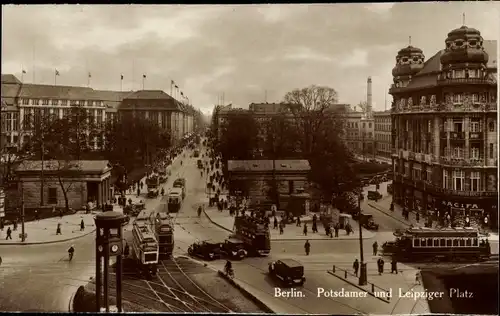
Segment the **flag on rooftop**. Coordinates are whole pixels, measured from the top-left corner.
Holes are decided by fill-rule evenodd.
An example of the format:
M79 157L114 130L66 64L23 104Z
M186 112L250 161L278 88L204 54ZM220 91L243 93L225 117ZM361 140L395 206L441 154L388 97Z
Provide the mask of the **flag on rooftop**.
M56 68L55 70L55 74L56 76L60 76L60 74L58 70Z
M23 68L22 73L25 74L26 74L26 72Z
M121 80L125 79L124 78L123 74L122 76L121 74Z

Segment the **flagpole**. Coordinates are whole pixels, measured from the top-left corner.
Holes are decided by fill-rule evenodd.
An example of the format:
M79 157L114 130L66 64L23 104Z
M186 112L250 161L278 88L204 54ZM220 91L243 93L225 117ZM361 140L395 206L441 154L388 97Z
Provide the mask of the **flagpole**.
M33 57L32 55L33 59L33 84L35 84L35 62L36 64L35 59L35 45L36 45L34 42L33 47Z
M124 91L123 90L122 88L123 84L123 75L121 75L120 79L121 77L120 84L120 92Z
M21 79L21 83L25 82L24 81L24 69L22 66Z
M173 80L171 80L170 87L170 96L172 96L173 90Z
M88 81L87 84L89 88L90 86L91 75L89 72L88 75Z
M144 90L145 78L146 78L144 74L142 80L142 90Z
M57 71L56 69L54 76L54 85L57 85Z

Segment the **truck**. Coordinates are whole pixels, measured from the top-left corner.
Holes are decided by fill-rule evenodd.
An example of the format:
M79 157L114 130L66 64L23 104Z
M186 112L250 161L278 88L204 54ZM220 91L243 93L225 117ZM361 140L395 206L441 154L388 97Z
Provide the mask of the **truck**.
M152 175L146 179L146 183L148 190L147 196L150 198L153 198L158 196L159 194L159 184L160 184L159 180L159 176L155 175Z

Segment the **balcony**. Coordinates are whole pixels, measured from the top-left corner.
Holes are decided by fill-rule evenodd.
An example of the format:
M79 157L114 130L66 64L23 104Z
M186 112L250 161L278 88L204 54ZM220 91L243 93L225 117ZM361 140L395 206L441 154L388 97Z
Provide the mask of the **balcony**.
M497 191L463 191L433 187L433 191L440 193L447 196L452 196L471 197L495 197L499 194L498 193Z
M483 140L483 133L481 132L469 132L469 140L476 140L478 141Z
M422 162L424 159L424 155L421 153L415 153L415 160L419 162Z
M433 156L429 154L424 154L424 162L428 164L431 164L433 160Z
M442 156L440 159L440 163L443 165L455 166L464 167L475 167L484 166L484 159L482 158L471 158L465 159L467 158L450 157L446 157Z
M481 84L491 84L493 83L489 80L485 78L444 78L446 79L442 79L438 80L438 85L461 85L468 84L466 85Z
M447 139L448 133L449 135L450 140L465 140L465 132L440 132L440 138L443 139Z

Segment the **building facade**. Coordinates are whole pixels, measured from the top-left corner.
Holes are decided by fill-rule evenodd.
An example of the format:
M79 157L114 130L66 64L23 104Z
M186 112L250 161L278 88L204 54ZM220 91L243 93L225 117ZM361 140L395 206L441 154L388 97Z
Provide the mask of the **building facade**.
M138 95L145 96L151 91L124 92L96 90L86 87L32 84L22 83L13 75L2 75L2 91L1 134L2 146L12 146L19 147L29 139L32 127L45 115L50 114L62 118L70 113L70 107L76 105L85 109L91 118L97 124L103 124L108 120L113 120L118 117L119 110L128 111L135 106L140 110L143 105L147 108L144 115L160 110L158 107L148 108L148 99L138 100ZM170 109L171 114L168 119L171 134L174 139L180 139L185 135L193 131L195 110L190 106L179 106L180 102L174 100L176 104L176 109ZM104 139L92 139L92 145L97 151L104 143ZM173 99L161 90L162 98ZM124 102L128 104L135 103L132 107L123 104ZM149 104L161 101L150 100ZM165 124L165 120L160 121Z
M392 138L391 115L391 110L387 111L379 111L373 112L374 124L374 136L375 154L375 158L385 161L391 162L392 146Z
M478 30L464 26L450 32L445 41L445 47L426 61L422 50L409 46L400 50L396 58L396 65L392 71L394 82L390 90L393 97L392 112L392 152L394 176L394 201L414 209L433 212L437 216L451 215L453 225L463 225L467 216L472 225L487 224L496 224L498 216L497 202L498 196L497 178L498 158L497 154L498 138L497 105L497 59L496 41L485 41Z

